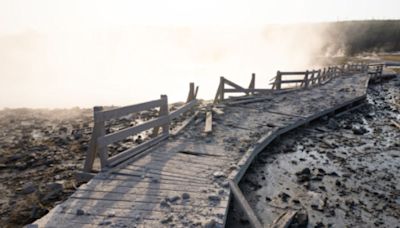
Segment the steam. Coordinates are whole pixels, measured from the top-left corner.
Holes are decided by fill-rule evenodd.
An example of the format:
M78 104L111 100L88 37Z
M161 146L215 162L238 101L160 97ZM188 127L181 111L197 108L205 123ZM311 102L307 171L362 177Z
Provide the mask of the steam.
M271 25L257 28L217 27L136 27L102 30L92 30L60 31L48 33L29 31L22 33L0 36L0 107L47 107L54 108L79 106L84 107L91 107L95 105L125 105L157 98L162 94L167 94L171 102L184 100L187 94L189 81L200 85L199 98L210 99L214 96L221 75L241 85L248 86L251 73L256 73L256 87L266 88L270 78L274 76L277 70L302 70L319 66L318 57L325 54L327 40L323 29L316 29L311 26L285 26Z

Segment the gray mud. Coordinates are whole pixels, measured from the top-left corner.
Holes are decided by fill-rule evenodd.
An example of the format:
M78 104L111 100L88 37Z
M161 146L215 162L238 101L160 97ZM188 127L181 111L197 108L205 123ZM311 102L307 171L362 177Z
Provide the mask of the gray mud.
M57 204L67 199L81 183L75 182L74 173L82 170L86 151L87 151L92 132L93 124L92 110L79 108L50 110L44 109L27 109L8 109L0 110L0 227L20 227L42 217ZM122 128L133 126L158 115L158 110L152 110L133 115L125 116L120 119L106 122L106 132L112 132ZM143 134L139 143L138 136L133 136L109 146L109 154L113 155L149 139ZM169 109L174 110L181 104L173 104ZM171 126L175 126L178 122L174 122Z
M266 225L271 224L280 215L289 209L298 210L308 215L308 224L304 227L400 227L400 129L391 124L391 119L400 122L400 77L381 84L371 85L368 90L367 104L359 109L339 117L325 118L312 123L309 127L296 130L276 140L262 152L251 166L241 182L240 187L260 220ZM228 215L227 227L250 227L249 223L237 205L233 204ZM302 227L298 224L290 227Z

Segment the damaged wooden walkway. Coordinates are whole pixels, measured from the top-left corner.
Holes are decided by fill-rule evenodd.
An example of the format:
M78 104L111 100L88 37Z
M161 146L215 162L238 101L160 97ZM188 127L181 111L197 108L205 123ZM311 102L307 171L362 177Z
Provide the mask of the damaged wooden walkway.
M101 225L113 227L189 227L224 227L231 195L229 180L238 183L257 154L281 134L308 123L322 116L357 105L365 99L369 75L365 72L336 77L325 84L306 89L296 90L289 92L260 94L252 98L227 101L214 107L212 129L210 133L204 133L206 111L200 111L199 115L179 134L158 143L138 158L123 163L115 168L97 175L86 184L82 185L69 199L57 206L41 219L32 224L41 227L97 227Z

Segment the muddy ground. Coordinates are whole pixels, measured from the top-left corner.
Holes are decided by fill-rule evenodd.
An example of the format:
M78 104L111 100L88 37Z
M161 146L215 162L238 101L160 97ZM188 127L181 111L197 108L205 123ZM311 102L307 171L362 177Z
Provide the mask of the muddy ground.
M302 128L289 133L277 140L263 151L252 165L239 185L252 207L263 224L272 224L275 219L288 210L295 210L299 212L291 227L400 227L400 129L391 123L392 119L400 124L400 77L381 84L370 85L368 91L367 104L356 111L337 117L325 118L312 123L309 127ZM249 223L237 205L233 204L228 217L227 227L250 227Z
M32 222L44 215L57 204L68 198L80 184L75 182L74 173L83 169L85 153L87 151L92 132L93 124L92 109L72 108L74 109L57 109L53 110L41 109L8 109L0 110L0 227L19 227ZM106 122L106 132L113 132L120 129L132 126L159 115L156 109L133 115L126 116L118 120ZM133 136L109 146L109 153L112 155L146 141L148 132L145 132L141 135ZM170 110L174 110L183 103L176 103L171 105ZM177 122L172 122L172 128L180 121L178 118ZM113 107L105 107L108 109Z

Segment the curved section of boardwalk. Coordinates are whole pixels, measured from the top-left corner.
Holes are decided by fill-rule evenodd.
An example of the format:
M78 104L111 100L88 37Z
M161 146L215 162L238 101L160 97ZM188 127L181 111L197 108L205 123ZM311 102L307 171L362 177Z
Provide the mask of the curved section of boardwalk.
M80 187L68 200L54 208L51 212L35 223L41 227L96 227L103 225L115 227L198 227L213 225L209 227L220 227L224 226L230 199L230 193L228 178L239 181L256 154L280 134L307 123L314 119L364 99L369 78L365 73L356 75L339 77L322 86L306 90L299 90L286 93L265 95L261 101L230 105L221 105L222 113L213 115L213 129L211 134L203 134L204 122L201 116L195 121L180 135L160 143L139 159L126 164L106 174L99 174L86 184Z

